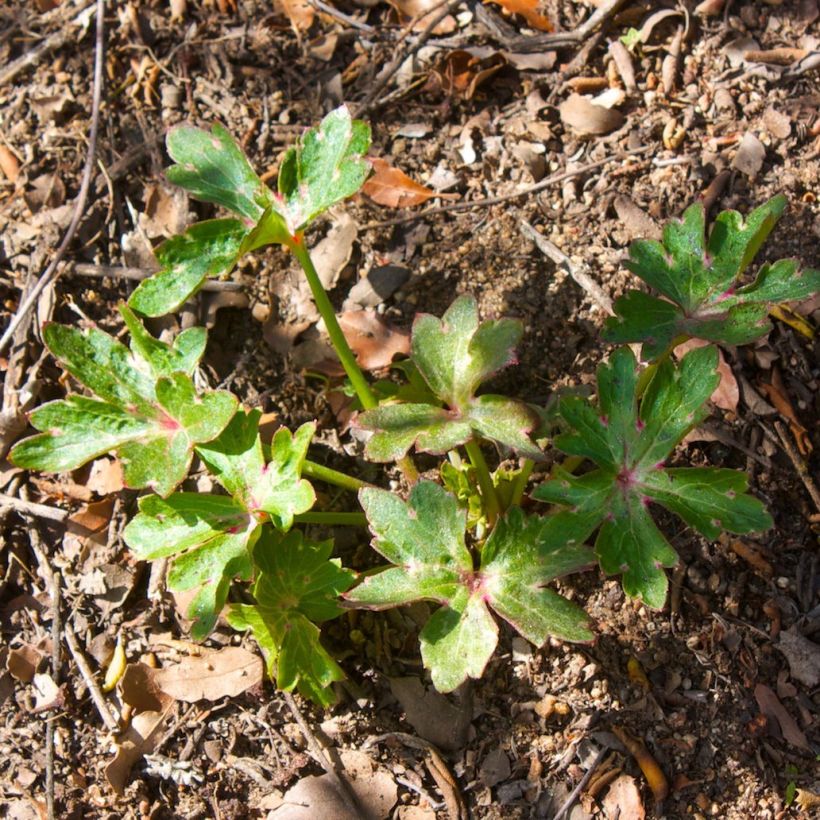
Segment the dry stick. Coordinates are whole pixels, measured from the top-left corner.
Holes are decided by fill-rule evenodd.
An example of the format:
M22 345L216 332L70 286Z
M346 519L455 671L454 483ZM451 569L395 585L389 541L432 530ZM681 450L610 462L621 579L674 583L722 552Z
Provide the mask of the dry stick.
M85 24L85 18L95 14L93 10L89 12L88 7L93 3L89 2L84 5L81 10L73 19L63 24L58 31L50 35L40 43L6 66L0 73L0 87L12 81L25 69L38 63L42 58L61 47L75 36L74 26Z
M554 817L553 820L561 820L568 812L583 789L587 784L609 750L609 746L603 746L596 756L591 765L580 781L567 798L564 803Z
M76 637L70 624L66 623L64 628L66 643L79 670L88 688L91 697L103 722L108 730L114 733L119 732L119 721L112 712L105 698L83 653L78 644Z
M441 11L430 22L410 48L405 51L399 53L390 65L383 72L381 78L375 85L362 103L355 107L355 115L360 118L366 113L380 104L377 99L381 93L405 61L416 53L432 35L435 29L444 18L458 7L463 0L449 0ZM434 8L414 17L407 26L408 32L421 19L433 13Z
M12 339L16 328L28 315L36 303L43 290L59 276L58 265L77 231L84 212L94 167L99 126L103 78L104 21L105 0L97 0L96 9L96 32L91 121L88 151L80 189L68 229L52 261L35 285L21 303L0 341L0 353L4 352Z
M319 763L331 779L342 797L355 814L362 814L357 797L347 781L340 776L326 752L315 736L291 693L287 691L282 692L288 706L303 734L310 750L317 763Z
M541 235L527 221L521 220L519 224L524 234L534 241L539 250L567 273L588 295L600 308L610 315L613 315L612 300L606 295L598 283L581 268L573 263L567 255L551 242Z
M784 426L781 421L774 421L774 426L780 440L782 446L811 497L818 512L820 512L820 491L809 473L805 460L801 456L795 447Z
M62 522L68 517L69 513L65 510L24 500L10 495L0 494L0 505L7 505L22 514L27 514L57 522Z
M571 171L560 172L550 176L533 185L513 193L464 202L430 208L417 213L382 221L368 223L361 227L362 230L394 226L440 214L482 207L487 207L530 196L563 181L579 176L613 162L620 161L627 157L639 155L654 149L652 145L626 151L620 155L608 157L577 168Z
M53 575L54 581L52 604L52 621L51 636L52 642L51 675L55 685L59 686L61 658L61 614L60 610L61 596L61 579L58 571ZM46 803L48 820L55 820L56 816L55 805L54 756L54 725L55 719L53 716L47 719L46 730Z
M73 275L94 278L103 278L107 277L124 279L134 281L141 281L157 273L156 269L136 267L117 266L80 263L67 263L60 275ZM243 287L242 283L233 281L223 281L211 279L207 279L201 289L205 291L223 292L228 291L241 291Z
M608 0L603 4L583 23L572 31L526 37L522 37L510 44L510 48L517 51L537 50L543 48L556 47L574 45L582 41L595 29L616 13L625 0Z

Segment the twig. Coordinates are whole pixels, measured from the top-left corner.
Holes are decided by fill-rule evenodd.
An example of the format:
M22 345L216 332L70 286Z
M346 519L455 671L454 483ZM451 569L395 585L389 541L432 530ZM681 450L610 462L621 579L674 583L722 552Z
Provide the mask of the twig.
M96 32L91 121L88 150L79 193L75 203L72 218L65 235L50 264L32 289L22 301L0 340L0 354L4 351L13 338L16 328L27 316L36 303L43 290L58 277L58 265L74 237L84 213L94 167L99 126L103 80L104 20L105 0L96 0Z
M52 615L51 638L52 642L51 675L54 684L59 686L61 659L61 614L60 610L61 598L61 579L59 573L53 573L54 586L52 592ZM54 726L56 718L52 716L46 722L46 747L45 751L46 761L46 777L45 782L47 814L49 820L53 820L57 817L55 807L54 752Z
M363 815L357 798L348 782L340 776L325 750L315 736L291 693L283 690L282 694L302 733L314 758L330 777L342 797L355 814Z
M362 103L357 106L355 112L359 118L379 106L378 97L405 61L415 54L433 34L434 30L445 17L457 8L463 0L449 0L441 11L434 17L409 49L400 52L392 62L383 71L381 76ZM421 14L413 18L408 25L409 31L421 19L433 13L435 9L427 9Z
M371 34L375 34L377 30L373 26L363 23L356 19L346 14L319 0L309 0L309 3L317 10L355 29Z
M4 494L0 494L0 505L7 505L21 513L33 515L39 518L43 518L58 522L62 522L68 517L69 513L65 510L24 500L16 497Z
M540 234L526 221L521 219L520 226L524 234L534 241L539 250L567 273L588 295L600 308L610 315L613 315L612 301L604 292L598 283L581 268L573 263L570 258L552 243Z
M805 461L798 452L791 440L782 422L778 421L774 421L774 426L781 444L786 453L807 490L818 512L820 512L820 491L809 472Z
M88 7L93 4L92 0L82 7L80 12L71 20L66 22L55 32L47 37L36 46L28 50L21 56L6 66L0 73L0 87L12 81L25 69L38 63L43 57L60 48L67 42L75 37L75 26L84 26L86 22L95 12Z
M620 155L608 157L571 170L557 173L548 177L533 185L513 193L464 202L430 208L417 213L385 220L366 223L361 229L366 230L402 224L438 214L491 206L529 196L564 181L581 175L613 162L620 161L629 156L635 156L648 152L654 146L646 146L626 151Z
M79 670L88 688L91 697L103 722L108 730L114 733L119 732L119 720L115 717L106 701L90 667L78 644L72 628L67 622L64 629L66 643Z
M157 272L157 270L147 268L89 264L85 263L70 263L62 270L62 275L73 275L94 278L117 278L135 281L141 281L148 278ZM242 283L233 281L222 281L214 279L207 279L203 285L201 290L214 292L235 291L241 291L243 287Z
M571 792L564 803L554 817L553 820L561 820L568 812L581 792L590 780L595 771L609 751L609 747L605 745L601 749L596 756L591 765L575 788Z
M586 21L572 31L526 37L521 37L509 46L516 51L535 51L545 48L554 48L575 45L582 41L598 27L616 13L625 0L606 0Z

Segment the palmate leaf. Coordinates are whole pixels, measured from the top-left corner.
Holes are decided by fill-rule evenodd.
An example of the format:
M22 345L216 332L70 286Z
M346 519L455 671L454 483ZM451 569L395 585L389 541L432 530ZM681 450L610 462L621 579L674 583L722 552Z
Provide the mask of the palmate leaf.
M251 630L265 658L269 675L281 690L291 691L295 688L303 695L324 706L330 706L335 699L329 685L344 678L343 672L321 644L318 624L335 617L341 612L336 599L353 583L354 573L341 567L339 560L331 560L332 542L311 542L304 539L301 532L294 531L282 536L266 526L254 549L254 559L259 573L253 591L256 604L231 604L227 618L234 629Z
M403 457L411 446L426 452L443 453L478 436L501 443L533 459L543 455L528 435L539 423L533 410L521 402L490 394L474 396L480 384L502 368L515 362L514 349L522 334L521 322L508 319L479 323L476 300L469 296L462 296L455 301L441 319L428 315L420 315L414 323L411 342L412 360L431 390L447 407L423 403L385 404L361 414L358 419L359 426L374 433L366 445L367 456L376 461L391 461Z
M190 331L180 335L171 347L151 337L129 310L123 306L122 313L133 333L132 351L107 334L94 328L85 332L55 323L44 326L43 335L47 347L67 371L94 393L96 398L75 395L40 406L29 419L34 427L43 432L18 443L10 456L19 467L52 472L72 470L107 452L115 452L122 464L126 485L135 488L149 487L165 497L186 477L195 445L216 438L236 412L237 400L226 391L196 392L190 375L204 349L203 331Z
M509 622L523 636L540 646L552 635L575 642L592 639L583 610L544 586L554 579L589 566L593 554L581 544L592 528L568 512L552 518L526 517L520 509L512 508L496 525L483 548L478 570L465 542L465 514L454 497L432 481L421 481L414 487L406 503L389 492L370 488L360 490L360 499L374 534L374 548L393 564L344 595L350 602L377 610L425 599L443 604L428 621L420 635L422 657L439 691L452 691L469 677L480 677L496 646L498 630L493 611Z
M753 282L742 287L738 281L753 259L787 206L785 196L777 196L755 210L745 220L737 211L725 211L717 217L707 241L704 206L700 203L689 206L682 219L668 223L664 228L663 242L640 240L631 243L628 268L664 297L659 298L637 291L629 291L614 303L615 317L607 320L605 338L614 343L643 342L642 356L646 359L655 359L678 338L693 337L730 344L745 344L766 333L771 327L767 315L771 304L804 298L820 290L820 270L801 270L796 260L788 259L764 265Z
M688 352L677 368L667 360L658 368L638 407L637 395L638 371L636 359L628 348L620 348L598 371L598 409L579 397L567 397L560 401L559 412L572 430L555 438L555 446L569 454L589 458L599 468L578 477L558 469L554 478L540 485L533 494L538 500L566 505L592 529L600 527L595 546L602 569L609 574L621 573L624 592L657 609L664 605L668 584L663 568L674 566L678 556L653 521L649 506L652 501L669 509L706 537L715 538L723 529L737 534L765 530L773 524L762 503L746 493L748 481L744 472L717 468L664 469L663 462L683 437L707 415L706 402L718 382L716 348L707 346Z
M208 277L226 276L233 268L243 251L243 244L250 231L238 220L230 218L205 221L195 224L182 234L171 238L158 247L155 254L161 270L139 284L129 299L129 305L141 314L152 317L164 315L178 309L182 304L201 288Z
M174 556L168 578L169 588L175 592L199 588L187 615L196 621L191 634L200 640L212 629L224 604L232 578L250 580L253 567L252 550L266 522L271 521L280 531L289 529L296 514L309 510L316 500L310 482L300 477L306 451L315 429L314 424L305 424L292 435L286 428L278 430L272 442L270 459L266 464L258 431L259 411L244 412L240 409L219 437L196 450L211 472L231 496L197 493L176 493L164 500L151 496L140 499L139 513L124 529L124 540L139 558L146 560Z

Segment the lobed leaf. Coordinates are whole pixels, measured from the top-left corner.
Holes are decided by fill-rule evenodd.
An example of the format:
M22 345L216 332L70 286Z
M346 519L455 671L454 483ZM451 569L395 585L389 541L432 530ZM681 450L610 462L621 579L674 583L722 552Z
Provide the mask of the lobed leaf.
M134 315L125 308L123 314L134 335L133 352L107 334L94 328L86 331L55 324L46 325L43 332L44 342L63 367L100 398L75 395L40 406L32 413L30 422L41 433L17 443L10 456L19 467L50 472L70 471L107 452L115 452L122 463L126 485L135 488L150 487L165 497L186 477L195 445L214 439L224 429L236 411L237 399L225 391L206 391L198 395L188 372L195 367L205 343L201 333L182 334L171 347L149 336ZM174 373L173 366L184 368Z
M345 678L342 670L320 643L320 631L316 624L335 617L341 612L336 599L351 586L354 574L330 558L332 542L308 542L298 530L282 536L266 527L256 545L253 553L259 572L253 590L256 604L232 604L227 617L233 628L251 631L262 651L270 677L285 691L296 689L305 696L324 706L330 705L336 700L330 687L333 682Z
M422 658L439 691L451 691L469 677L480 677L497 644L498 628L491 611L509 621L521 634L541 646L551 634L569 640L591 639L583 610L544 587L555 578L590 565L591 551L580 544L595 526L566 512L554 519L528 518L516 507L498 521L483 548L478 570L465 543L465 512L458 507L457 499L433 482L422 481L414 486L407 503L387 491L370 488L360 491L360 498L375 537L373 547L393 564L344 595L350 602L377 609L428 599L443 605L430 618L420 633Z
M665 469L663 462L683 437L707 415L706 403L718 381L716 348L704 347L689 352L676 368L668 360L659 365L638 407L638 372L636 359L628 348L620 348L598 371L598 409L575 396L560 400L559 411L572 430L557 437L554 444L566 453L590 458L599 468L579 477L558 469L552 479L535 488L535 499L565 505L591 530L599 528L595 547L602 569L609 574L621 573L624 592L657 609L664 605L668 585L664 569L676 564L678 556L653 521L649 506L652 501L666 507L707 537L714 538L723 530L740 533L764 530L773 523L761 502L746 493L748 479L742 472L713 468Z
M820 290L820 270L799 271L796 260L786 260L763 266L753 283L742 287L739 280L786 208L786 198L781 194L754 210L745 220L735 211L722 212L716 219L707 241L703 203L691 205L680 219L666 224L662 241L638 240L630 246L629 269L662 295L663 299L631 290L614 303L615 316L607 320L605 338L614 343L643 342L643 358L656 359L680 337L693 337L730 344L749 343L771 329L767 316L770 304L804 298Z
M375 433L365 446L368 457L376 461L398 460L413 446L425 452L444 453L478 436L503 444L530 458L539 459L543 455L528 434L539 426L538 415L526 404L500 396L488 394L476 397L474 393L480 384L500 369L515 361L514 347L521 338L522 328L519 322L509 319L479 323L477 304L471 296L463 296L456 300L441 319L427 315L420 315L414 323L411 343L413 363L433 393L446 407L425 403L386 404L359 415L358 425Z
M316 426L306 423L293 435L285 428L278 430L271 444L270 458L266 463L258 431L260 412L240 410L215 440L197 447L197 452L214 476L230 495L176 493L164 501L149 498L140 500L140 512L125 529L124 539L141 559L175 556L168 578L171 590L200 588L187 614L196 621L192 633L197 640L203 637L212 629L225 602L231 581L235 576L248 581L253 567L251 552L268 519L280 530L289 529L296 514L309 510L315 501L315 494L309 482L300 477L306 451Z
M129 299L129 306L145 316L157 317L175 311L198 291L208 277L225 276L231 271L243 252L243 244L250 231L237 219L216 219L195 224L182 234L171 238L157 248L156 256L160 266L160 271L139 284Z

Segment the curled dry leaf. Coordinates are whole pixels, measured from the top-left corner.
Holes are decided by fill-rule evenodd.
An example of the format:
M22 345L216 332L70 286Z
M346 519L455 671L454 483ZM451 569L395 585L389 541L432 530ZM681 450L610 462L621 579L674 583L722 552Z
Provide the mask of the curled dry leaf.
M367 370L376 370L387 367L396 355L410 355L410 337L407 331L393 327L383 320L375 311L361 310L342 313L338 318L343 332L361 367Z
M634 779L628 775L620 775L610 786L603 801L603 807L607 817L617 817L620 810L620 817L632 820L643 820L646 815L645 809L641 799L640 792Z
M808 740L794 719L782 704L773 690L763 684L759 684L755 687L754 695L761 712L771 723L775 723L780 729L785 740L791 745L806 751L810 751Z
M516 14L524 18L531 27L542 31L549 32L553 31L554 27L549 19L539 12L539 4L538 0L485 0L501 6L506 11L512 14Z
M365 183L362 190L368 197L378 204L392 208L406 208L422 204L432 197L439 197L445 199L458 199L458 194L444 194L430 189L416 182L402 171L380 158L370 158L374 173Z
M613 726L612 731L626 747L638 764L652 792L656 802L660 803L669 795L669 782L657 762L647 749L642 740L634 737L625 730L619 726Z
M463 49L457 49L447 53L432 72L431 81L438 84L445 94L468 100L472 99L478 87L506 65L506 59L499 53L495 52L488 56L480 56Z
M607 134L621 127L625 120L624 114L614 109L608 109L593 103L583 96L577 94L573 94L559 106L559 111L562 122L582 136L602 135Z

